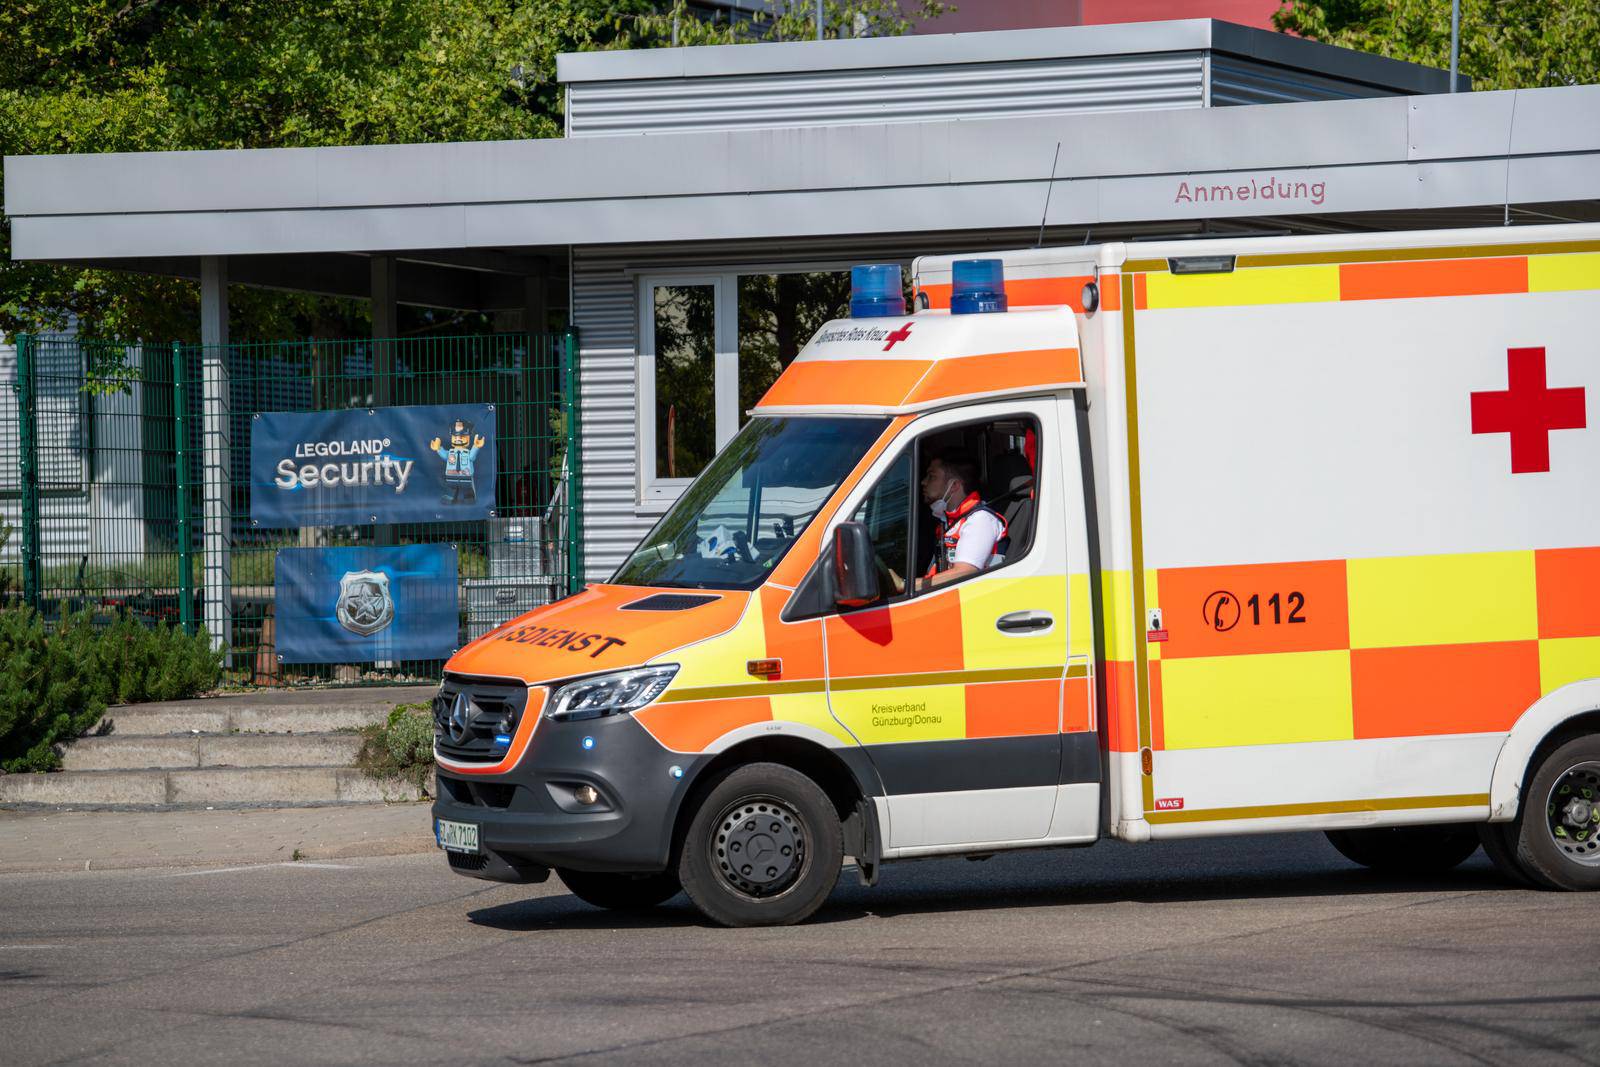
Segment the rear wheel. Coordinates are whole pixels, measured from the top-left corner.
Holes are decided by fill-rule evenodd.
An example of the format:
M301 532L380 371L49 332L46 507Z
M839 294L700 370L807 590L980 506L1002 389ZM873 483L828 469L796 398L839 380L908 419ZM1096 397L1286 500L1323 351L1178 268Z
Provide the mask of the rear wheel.
M1600 890L1600 736L1586 735L1562 743L1545 757L1530 780L1518 818L1508 826L1507 837L1514 844L1516 865L1529 877L1545 887L1564 890Z
M694 813L682 846L679 873L686 894L709 919L726 926L765 926L793 924L804 920L819 908L838 880L842 859L842 827L833 803L812 779L790 768L773 763L757 763L735 769L711 790Z
M659 905L679 892L681 887L675 870L645 875L593 872L558 869L557 874L573 895L593 906L615 911L643 911Z
M1327 831L1326 836L1335 849L1353 862L1380 872L1417 875L1442 873L1458 866L1477 850L1480 841L1472 825L1430 825Z

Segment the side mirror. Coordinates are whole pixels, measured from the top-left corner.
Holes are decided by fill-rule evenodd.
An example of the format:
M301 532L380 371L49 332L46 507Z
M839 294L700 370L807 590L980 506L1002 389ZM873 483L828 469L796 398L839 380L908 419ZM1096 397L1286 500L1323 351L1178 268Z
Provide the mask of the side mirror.
M836 606L843 608L856 608L875 602L880 598L880 592L876 559L866 527L862 523L846 522L837 527L833 541L832 575L833 599Z

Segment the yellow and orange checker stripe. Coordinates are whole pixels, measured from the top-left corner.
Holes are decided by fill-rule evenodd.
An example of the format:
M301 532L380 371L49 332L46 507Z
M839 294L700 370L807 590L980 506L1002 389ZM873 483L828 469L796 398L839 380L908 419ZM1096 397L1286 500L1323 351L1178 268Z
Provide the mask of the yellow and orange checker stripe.
M1149 603L1162 605L1170 640L1149 646L1150 744L1155 750L1457 734L1504 732L1540 696L1571 682L1600 675L1600 547L1171 569L1154 571ZM1229 629L1220 629L1206 602L1225 590L1243 610ZM1301 593L1301 623L1288 623L1287 593ZM1118 684L1131 684L1131 662L1116 664ZM1278 594L1282 622L1272 621L1271 594ZM1260 625L1245 602L1257 595ZM1119 750L1129 750L1125 727Z
M1600 253L1588 245L1554 246L1555 251L1532 251L1527 254L1504 254L1508 249L1451 249L1291 255L1241 256L1232 273L1174 275L1167 271L1165 261L1133 261L1123 268L1134 275L1132 305L1137 311L1185 308L1570 291L1600 287Z
M719 639L673 653L681 667L672 687L654 704L634 716L663 746L678 752L700 752L734 730L764 722L783 721L811 728L845 745L1050 735L1088 732L1094 724L1087 656L1077 656L1063 667L1059 634L1017 638L999 634L992 624L998 612L1064 599L1066 579L1061 576L997 578L958 586L940 594L853 615L784 623L780 614L789 591L769 586L761 589L735 630ZM753 679L744 672L747 659L780 658L783 672L775 678ZM823 663L824 631L829 662Z

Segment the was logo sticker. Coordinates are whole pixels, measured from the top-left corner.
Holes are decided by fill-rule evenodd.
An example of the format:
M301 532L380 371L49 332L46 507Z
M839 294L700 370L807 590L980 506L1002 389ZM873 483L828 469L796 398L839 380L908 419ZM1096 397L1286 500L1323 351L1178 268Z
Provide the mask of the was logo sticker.
M1161 811L1170 810L1179 810L1184 808L1184 797L1172 798L1157 798L1155 801L1155 810Z

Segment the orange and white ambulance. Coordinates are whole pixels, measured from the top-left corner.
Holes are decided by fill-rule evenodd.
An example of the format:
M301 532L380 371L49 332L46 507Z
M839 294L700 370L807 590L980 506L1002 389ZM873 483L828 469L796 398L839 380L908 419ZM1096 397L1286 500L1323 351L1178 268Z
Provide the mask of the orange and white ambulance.
M914 314L899 310L898 284L858 293L856 316L823 327L755 407L745 425L609 581L498 628L452 658L438 700L436 833L454 869L477 877L538 882L554 868L577 896L604 907L646 908L682 890L713 920L734 925L798 922L822 904L849 855L870 884L883 862L1014 849L1295 830L1324 831L1347 857L1379 869L1446 870L1482 844L1507 876L1561 890L1600 888L1600 226L1101 245L916 262ZM977 499L1005 528L988 564L942 582L941 523L924 502L923 479L934 459L969 470Z

